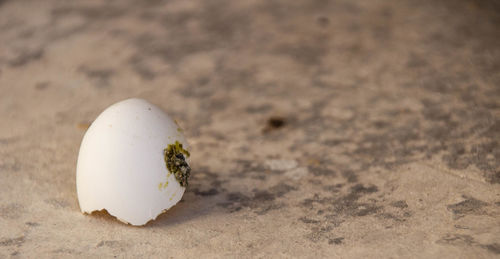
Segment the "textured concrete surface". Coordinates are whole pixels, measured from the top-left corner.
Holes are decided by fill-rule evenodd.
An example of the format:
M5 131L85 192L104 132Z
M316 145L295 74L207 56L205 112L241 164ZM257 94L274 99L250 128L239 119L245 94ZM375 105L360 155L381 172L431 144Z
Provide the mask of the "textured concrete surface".
M489 258L500 257L500 5L497 1L264 1L5 1L0 1L0 257L192 257L262 257ZM105 213L83 216L78 207L75 186L75 168L78 149L86 128L105 107L128 97L142 97L158 105L179 121L192 145L192 180L180 204L143 228L126 226Z

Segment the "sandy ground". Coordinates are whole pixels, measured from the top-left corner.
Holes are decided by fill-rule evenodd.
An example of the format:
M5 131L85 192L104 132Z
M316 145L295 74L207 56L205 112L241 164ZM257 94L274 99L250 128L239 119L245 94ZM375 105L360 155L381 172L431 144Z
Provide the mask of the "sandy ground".
M279 1L30 1L0 1L0 257L34 257L245 258L362 258L499 258L500 252L500 4L496 1ZM78 206L75 185L75 169L79 146L87 127L103 109L117 101L136 96L154 102L178 120L192 146L192 178L181 203L144 227L127 226L105 213L83 216Z

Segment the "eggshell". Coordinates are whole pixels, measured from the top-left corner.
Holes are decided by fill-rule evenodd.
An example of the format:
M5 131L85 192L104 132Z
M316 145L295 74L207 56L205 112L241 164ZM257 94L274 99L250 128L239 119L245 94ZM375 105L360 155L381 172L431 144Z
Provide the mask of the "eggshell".
M135 225L143 225L174 205L181 199L185 190L168 170L164 157L164 150L169 144L173 144L177 141L183 145L184 149L190 149L178 125L164 112L158 107L142 99L129 99L114 104L101 113L89 128L84 137L80 148L77 165L76 181L79 204L82 212L87 213L104 209L121 221Z

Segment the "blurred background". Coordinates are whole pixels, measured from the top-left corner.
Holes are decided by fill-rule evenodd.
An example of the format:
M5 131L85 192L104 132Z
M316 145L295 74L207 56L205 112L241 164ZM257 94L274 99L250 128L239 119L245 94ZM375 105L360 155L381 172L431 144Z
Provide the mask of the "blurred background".
M220 256L344 257L369 256L491 257L500 254L500 2L491 0L403 1L284 1L280 0L220 1L30 1L0 0L0 257L42 254L55 256L170 255L177 257ZM181 204L144 228L128 228L105 215L85 216L79 212L75 188L75 165L81 140L90 123L109 105L129 97L141 97L158 105L179 122L191 144L193 178Z

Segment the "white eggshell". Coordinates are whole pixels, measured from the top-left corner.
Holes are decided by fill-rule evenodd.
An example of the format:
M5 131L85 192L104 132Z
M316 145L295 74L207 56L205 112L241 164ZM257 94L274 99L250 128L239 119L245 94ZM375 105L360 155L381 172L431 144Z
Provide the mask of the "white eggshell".
M185 149L190 149L178 125L164 112L158 107L142 99L129 99L114 104L101 113L86 132L81 145L78 158L76 180L79 204L82 212L88 213L104 209L120 220L133 225L143 225L174 205L181 199L185 190L178 182L173 174L169 174L164 158L164 150L169 145L179 141Z

